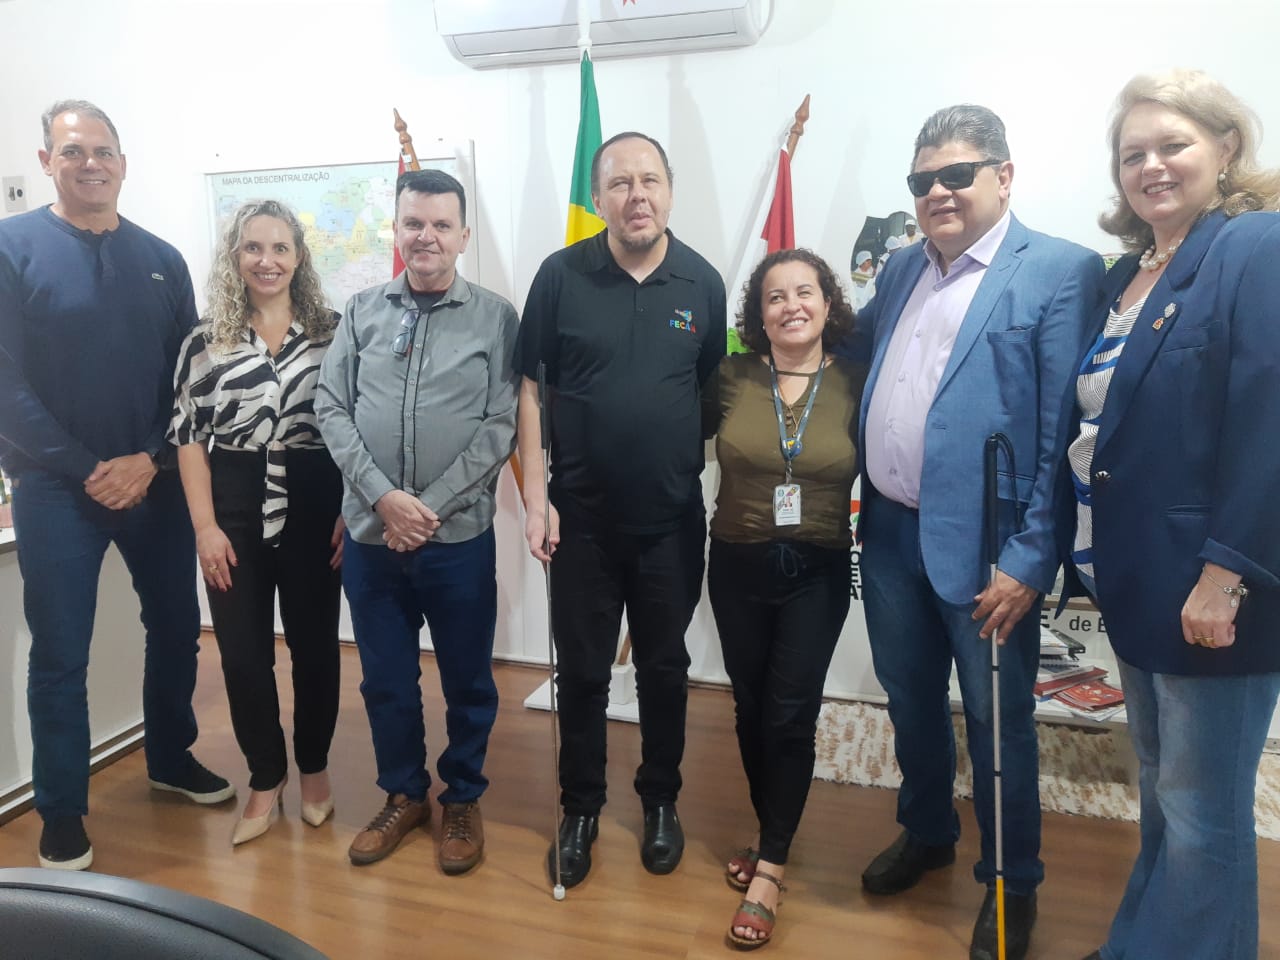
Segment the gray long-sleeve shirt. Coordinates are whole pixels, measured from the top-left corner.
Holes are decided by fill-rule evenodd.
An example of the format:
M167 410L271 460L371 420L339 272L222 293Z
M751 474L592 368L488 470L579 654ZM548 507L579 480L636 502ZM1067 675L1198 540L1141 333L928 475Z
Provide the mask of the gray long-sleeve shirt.
M322 436L345 479L344 517L352 537L360 543L381 544L384 525L373 508L379 498L396 488L414 495L441 518L433 539L447 544L471 539L489 529L495 513L494 492L499 471L514 449L518 384L512 361L519 321L509 301L456 275L446 294L418 319L407 355L398 357L392 349L406 312L417 306L403 274L391 282L356 293L348 303L322 367L315 404Z

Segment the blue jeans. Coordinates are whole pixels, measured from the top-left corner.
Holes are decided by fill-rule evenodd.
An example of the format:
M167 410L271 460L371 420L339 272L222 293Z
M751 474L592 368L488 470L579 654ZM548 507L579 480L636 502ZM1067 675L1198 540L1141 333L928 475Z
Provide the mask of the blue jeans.
M448 745L437 762L437 773L446 786L439 798L441 803L461 803L479 799L489 782L482 772L490 733L497 715L498 696L491 665L497 606L495 539L492 528L471 540L450 544L430 542L415 551L398 553L384 546L358 543L346 533L342 573L363 671L361 689L370 723L380 788L389 794L404 794L418 802L424 801L432 781L426 767L425 728L421 695L419 633L424 621L429 627L445 701Z
M81 483L32 469L20 476L14 498L14 523L19 542L19 565L24 583L24 611L32 640L29 660L28 702L33 744L33 779L36 808L43 818L87 814L90 742L86 679L102 561L109 544L114 543L125 561L139 599L145 635L143 706L146 762L150 778L169 782L184 773L188 750L198 735L191 701L196 679L199 630L194 536L177 472L157 474L142 502L131 510L113 511L100 506L84 492Z
M981 858L973 869L976 881L990 885L995 879L995 825L991 659L990 641L979 638L980 624L970 619L975 605L953 605L939 598L929 582L920 547L918 513L876 494L863 502L861 567L864 574L864 607L876 675L889 696L889 713L895 729L895 753L904 778L898 799L897 821L920 841L934 846L954 843L960 835L959 821L953 802L956 756L950 706L949 683L953 659L959 678L974 785L975 811L981 835ZM1038 788L1038 755L1032 691L1039 659L1039 622L1034 605L1008 637L1000 652L1002 794L1004 873L1008 892L1027 895L1043 880L1043 865L1039 858L1041 817Z
M1102 953L1107 960L1140 960L1176 957L1180 960L1254 960L1258 954L1258 875L1254 810L1256 776L1270 721L1280 693L1280 673L1213 677L1152 674L1121 661L1119 665L1127 708L1128 726L1140 764L1141 848Z

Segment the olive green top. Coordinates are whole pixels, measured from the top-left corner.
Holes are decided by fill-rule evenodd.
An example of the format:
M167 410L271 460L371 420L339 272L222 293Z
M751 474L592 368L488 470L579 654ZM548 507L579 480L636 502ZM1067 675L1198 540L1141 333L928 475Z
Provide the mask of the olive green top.
M711 536L727 541L745 543L782 539L839 547L851 545L850 512L851 489L857 472L856 439L859 405L865 378L863 368L836 357L826 367L802 440L802 452L792 461L792 479L801 489L801 524L776 527L773 515L774 488L785 480L785 462L782 456L768 361L756 353L725 356L719 367L720 422L715 442L721 477L715 512L710 523ZM803 413L813 381L806 392L790 406L794 415L785 418L790 436Z

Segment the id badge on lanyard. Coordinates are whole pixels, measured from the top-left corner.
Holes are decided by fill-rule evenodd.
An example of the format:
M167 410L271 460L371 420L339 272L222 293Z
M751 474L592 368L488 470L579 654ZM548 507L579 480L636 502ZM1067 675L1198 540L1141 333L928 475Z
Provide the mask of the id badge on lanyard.
M776 527L800 525L802 515L802 496L800 486L792 481L792 462L803 450L802 438L808 422L821 381L825 365L820 366L814 378L809 397L794 436L787 435L776 369L770 356L770 367L773 397L779 432L781 454L785 465L784 482L775 486L773 501L773 513Z
M799 485L794 483L784 483L775 486L773 507L775 526L786 526L799 525L801 521L801 491Z

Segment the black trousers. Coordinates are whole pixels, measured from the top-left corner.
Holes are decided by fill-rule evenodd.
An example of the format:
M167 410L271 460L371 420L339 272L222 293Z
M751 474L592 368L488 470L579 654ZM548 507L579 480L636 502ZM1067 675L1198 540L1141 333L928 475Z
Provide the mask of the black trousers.
M705 514L699 505L674 532L654 535L636 535L588 529L576 522L562 522L561 539L551 566L551 614L557 657L561 803L567 815L597 815L606 801L606 711L611 673L624 607L627 615L635 667L642 742L642 759L633 784L646 808L675 801L682 783L679 768L684 751L689 657L683 638L700 596L704 568Z
M332 532L341 509L342 479L326 450L296 450L287 452L288 514L278 546L263 545L261 512L266 474L266 454L215 449L211 453L212 488L216 521L229 539L238 561L228 591L207 590L235 736L248 764L252 790L270 790L278 784L287 773L287 757L275 678L275 598L278 591L286 643L290 651L294 697L294 756L300 773L324 771L338 713L340 573L329 568Z
M752 804L759 822L761 858L784 865L809 792L815 760L815 731L827 671L850 605L851 551L787 541L740 544L711 539L708 591L735 700L736 731Z

